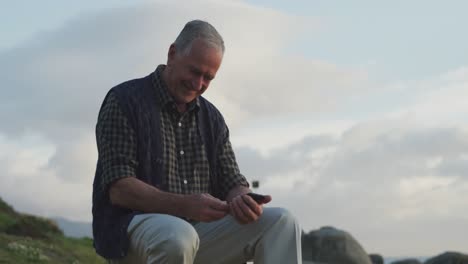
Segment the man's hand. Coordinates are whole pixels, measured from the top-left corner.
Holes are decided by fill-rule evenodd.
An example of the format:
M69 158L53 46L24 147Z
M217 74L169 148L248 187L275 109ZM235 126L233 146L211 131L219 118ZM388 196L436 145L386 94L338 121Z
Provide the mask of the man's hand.
M209 222L218 220L224 217L228 214L229 210L229 205L224 201L222 201L214 197L209 194L194 194L192 195L187 195L187 205L185 213L185 217L198 221L205 222Z
M263 211L263 207L262 205L267 203L272 200L271 196L267 195L265 196L265 200L260 204L254 201L254 199L248 195L244 193L237 196L232 199L229 205L230 207L230 212L233 217L241 224L248 224L257 221L260 216L262 215Z

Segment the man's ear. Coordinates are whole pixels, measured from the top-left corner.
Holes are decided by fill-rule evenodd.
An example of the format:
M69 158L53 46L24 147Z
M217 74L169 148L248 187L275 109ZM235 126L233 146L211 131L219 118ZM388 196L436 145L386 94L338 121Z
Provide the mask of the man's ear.
M167 65L170 66L176 55L176 47L174 43L172 44L171 44L169 48L168 53Z

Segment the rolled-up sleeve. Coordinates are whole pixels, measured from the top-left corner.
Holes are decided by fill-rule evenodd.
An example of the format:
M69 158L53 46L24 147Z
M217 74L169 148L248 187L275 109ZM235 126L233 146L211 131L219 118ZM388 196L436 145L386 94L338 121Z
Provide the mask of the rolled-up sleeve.
M119 179L127 177L135 177L138 164L136 157L136 149L135 132L129 123L126 115L124 114L116 97L111 91L102 106L100 111L96 128L96 137L99 159L102 165L103 170L101 180L101 187L105 190L109 187L111 183Z

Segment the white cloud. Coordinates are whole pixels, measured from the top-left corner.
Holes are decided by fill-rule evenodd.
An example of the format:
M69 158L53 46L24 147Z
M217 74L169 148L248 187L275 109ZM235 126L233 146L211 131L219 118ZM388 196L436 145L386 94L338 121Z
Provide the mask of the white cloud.
M418 219L429 218L441 218L450 219L453 213L459 210L462 210L466 203L461 201L456 197L465 196L463 193L467 190L468 182L459 180L457 178L444 175L434 176L429 175L427 176L417 176L400 179L397 191L401 202L399 208L394 211L392 216L399 220L411 219L412 218Z
M411 96L414 98L411 104L405 105L388 115L395 117L405 117L411 122L418 122L422 125L427 126L438 126L442 124L447 125L458 125L462 122L467 120L468 108L465 98L468 98L468 71L466 67L459 68L430 79L411 83L404 85L406 90L405 94L411 94L414 88L414 92Z
M342 108L352 95L365 93L367 86L367 73L361 69L341 68L332 64L282 55L279 51L274 55L262 57L250 56L236 56L236 61L232 62L227 58L223 69L230 73L229 76L223 75L215 89L219 89L219 93L213 94L213 100L222 102L227 101L229 106L224 112L228 121L237 128L243 123L255 119L280 115L301 115L336 111ZM244 58L255 58L255 61L249 61ZM284 42L290 41L285 37Z
M32 134L28 134L15 140L7 140L3 137L0 138L0 149L4 152L0 157L0 167L2 170L2 175L0 187L0 192L3 198L14 205L15 209L24 212L48 216L65 215L72 218L90 220L90 214L88 207L90 200L91 187L88 182L92 177L91 173L80 174L81 179L73 182L68 182L69 178L62 175L58 175L54 167L50 163L56 152L54 145L40 136ZM73 174L92 169L88 164L83 168L80 159L73 159L73 155L69 155L68 152L63 155L74 162L73 166L67 166L66 173ZM90 155L87 152L80 155L81 159ZM66 161L64 165L69 165Z
M346 229L358 237L368 250L388 255L425 255L443 251L450 244L452 250L462 250L467 240L459 231L468 228L467 223L461 220L468 218L465 208L468 204L468 168L465 164L468 147L468 133L463 129L455 127L419 127L418 123L408 124L405 119L369 121L345 130L340 137L330 136L311 136L287 147L273 150L267 155L262 155L260 151L250 149L247 156L245 147L238 149L239 163L243 172L252 178L260 180L260 192L272 194L274 199L273 205L280 205L288 207L298 216L305 230L309 230L325 225L335 225ZM446 245L434 240L420 240L428 234L450 240ZM387 243L386 238L408 242L406 243Z

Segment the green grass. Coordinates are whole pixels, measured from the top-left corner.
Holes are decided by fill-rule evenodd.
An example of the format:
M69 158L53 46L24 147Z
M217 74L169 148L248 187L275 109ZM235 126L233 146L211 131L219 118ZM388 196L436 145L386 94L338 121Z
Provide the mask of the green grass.
M5 232L10 226L14 225L19 217L19 216L13 209L13 208L6 203L0 198L0 232Z
M54 221L43 218L30 215L21 214L14 211L12 207L7 204L0 198L0 263L15 263L19 264L28 263L68 263L72 264L85 263L106 263L105 260L96 254L92 246L93 241L89 238L81 238L81 239L65 237Z
M92 247L92 240L88 238L77 239L64 237L57 237L47 240L35 239L0 233L0 263L77 263L106 263L102 258L97 255Z
M0 232L5 232L8 228L16 223L16 218L10 215L5 214L0 212Z

